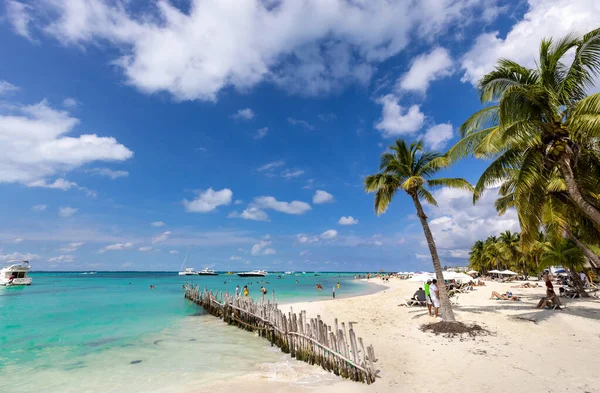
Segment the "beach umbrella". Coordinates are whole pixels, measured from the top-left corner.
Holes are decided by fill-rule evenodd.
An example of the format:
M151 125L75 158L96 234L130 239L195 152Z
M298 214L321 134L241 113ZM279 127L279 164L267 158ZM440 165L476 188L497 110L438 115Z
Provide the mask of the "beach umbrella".
M471 270L466 273L470 275L473 274L478 274L480 273L474 270Z
M470 276L466 274L462 273L457 273L456 275L455 273L454 279L459 281L466 282L473 280L474 279Z
M502 272L498 270L490 270L492 271L488 271L488 273L495 274L502 274Z
M500 272L500 274L507 275L518 275L518 273L508 270L503 270L505 271Z
M408 281L417 282L425 282L430 279L432 279L434 278L432 274L417 274L410 278Z

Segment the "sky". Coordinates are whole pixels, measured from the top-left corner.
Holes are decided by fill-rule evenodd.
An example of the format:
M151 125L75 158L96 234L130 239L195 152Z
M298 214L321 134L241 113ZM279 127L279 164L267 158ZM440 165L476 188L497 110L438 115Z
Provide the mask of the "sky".
M540 39L574 31L584 33L597 27L600 3L595 0L421 0L0 0L0 262L28 258L35 270L179 270L187 254L187 266L220 270L319 271L432 270L431 259L411 199L399 193L386 213L378 217L373 210L373 195L364 192L364 176L377 172L380 154L396 139L423 140L426 148L443 152L458 140L457 127L482 106L475 87L480 77L492 69L499 58L508 57L533 68ZM439 206L425 206L443 265L465 265L473 241L507 230L519 231L514 210L499 218L493 206L497 190L488 190L476 206L467 192L443 188L433 190ZM440 174L476 182L487 162L467 158Z

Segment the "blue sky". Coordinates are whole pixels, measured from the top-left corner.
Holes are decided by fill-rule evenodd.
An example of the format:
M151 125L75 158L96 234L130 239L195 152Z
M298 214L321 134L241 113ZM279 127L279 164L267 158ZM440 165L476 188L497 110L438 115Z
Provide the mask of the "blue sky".
M456 128L480 106L474 84L502 56L533 66L540 37L593 29L600 5L590 1L539 0L504 2L494 0L360 1L173 0L160 2L83 0L30 1L4 0L1 4L0 125L0 261L29 258L37 270L177 270L189 250L191 267L213 266L220 270L430 270L431 263L411 201L401 194L380 218L373 213L373 197L362 190L363 177L376 171L380 154L395 138L423 139L429 148L443 150L457 140ZM462 264L473 240L507 229L519 230L514 211L498 218L493 208L494 190L490 190L476 207L465 192L437 189L439 208L426 207L444 264ZM475 182L486 163L467 159L444 173Z

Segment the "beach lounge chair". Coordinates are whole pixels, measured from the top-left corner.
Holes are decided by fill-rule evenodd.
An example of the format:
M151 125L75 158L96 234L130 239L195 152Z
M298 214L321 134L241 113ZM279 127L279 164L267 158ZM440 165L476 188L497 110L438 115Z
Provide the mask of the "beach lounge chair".
M408 307L419 306L426 306L426 302L425 300L421 300L407 299L404 304L404 305Z

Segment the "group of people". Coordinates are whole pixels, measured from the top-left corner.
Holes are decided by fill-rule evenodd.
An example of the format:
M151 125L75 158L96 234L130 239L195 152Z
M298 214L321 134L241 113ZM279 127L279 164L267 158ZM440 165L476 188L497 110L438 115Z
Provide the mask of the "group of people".
M244 297L248 297L249 296L249 292L248 285L245 285L243 288L243 295ZM240 289L239 285L236 285L235 293L236 297L239 297L240 295ZM264 290L264 287L261 287L261 292L263 288Z
M439 296L439 288L437 284L437 279L428 279L423 288L419 288L415 293L411 299L417 301L426 303L428 310L429 316L434 316L437 318L439 315L439 309L440 305Z

